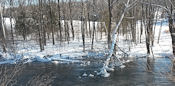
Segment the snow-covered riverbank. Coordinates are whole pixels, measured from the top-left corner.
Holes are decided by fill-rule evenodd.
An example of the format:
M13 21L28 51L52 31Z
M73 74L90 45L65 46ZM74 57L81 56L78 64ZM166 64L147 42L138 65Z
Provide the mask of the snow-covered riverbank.
M94 49L92 52L91 47L91 40L90 38L86 38L86 50L87 51L83 52L83 46L81 38L81 35L77 35L80 37L75 37L78 39L72 40L69 43L69 45L67 42L63 42L60 46L60 42L56 42L56 45L52 45L51 39L50 41L49 39L46 47L45 45L45 50L41 52L40 51L39 44L37 44L37 42L33 40L23 41L17 41L15 45L13 45L14 50L13 50L9 48L8 51L11 51L7 53L2 53L2 51L0 51L0 64L4 64L8 63L12 64L16 63L16 61L20 60L24 60L26 64L26 62L40 61L41 62L57 61L74 62L79 62L86 58L90 57L99 58L105 58L108 53L107 44L107 37L104 35L103 35L101 40L100 35L100 33L97 33L98 36L99 34L98 38L94 39L96 40L94 44ZM154 46L152 46L154 57L160 57L171 56L172 54L172 48L171 39L169 31L169 26L168 28L167 24L163 24L160 36L160 39L159 44L157 43L158 39L159 32L160 28L160 24L157 24L155 30L155 41ZM147 50L146 49L145 38L144 34L143 34L141 43L137 42L137 44L133 43L132 44L130 40L127 40L125 39L126 37L122 35L118 35L117 40L118 49L119 49L117 53L120 54L124 53L121 51L123 51L129 54L129 57L142 57L148 55L146 54ZM80 23L81 25L81 22L74 21L75 25L75 26L79 26ZM139 29L140 23L138 21L137 27L139 31ZM77 31L80 31L80 27L79 30ZM139 34L138 32L137 36Z

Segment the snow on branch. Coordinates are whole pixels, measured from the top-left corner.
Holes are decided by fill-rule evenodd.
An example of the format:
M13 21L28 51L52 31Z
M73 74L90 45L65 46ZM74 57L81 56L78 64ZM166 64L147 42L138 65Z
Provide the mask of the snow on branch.
M105 61L102 69L101 70L99 75L106 77L108 77L110 74L106 71L113 71L114 69L107 67L109 66L109 62L111 58L114 51L114 49L116 42L117 35L117 31L119 28L123 19L124 19L125 14L128 10L128 8L132 5L128 3L130 3L130 0L128 0L126 4L125 5L124 11L123 12L118 23L112 33L112 42L111 47L109 51L109 55L107 57L106 61Z

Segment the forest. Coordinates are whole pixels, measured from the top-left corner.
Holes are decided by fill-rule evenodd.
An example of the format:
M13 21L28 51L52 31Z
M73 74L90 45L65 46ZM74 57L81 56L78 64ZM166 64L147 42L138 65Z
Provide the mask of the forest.
M74 86L138 86L174 86L175 82L175 38L175 0L0 0L0 86L65 86L69 85Z

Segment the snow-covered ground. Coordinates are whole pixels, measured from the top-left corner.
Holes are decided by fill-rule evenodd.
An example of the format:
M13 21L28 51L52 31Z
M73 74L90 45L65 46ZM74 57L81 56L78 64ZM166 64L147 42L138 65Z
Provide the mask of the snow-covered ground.
M162 28L161 25L158 23L155 28L154 44L152 47L154 57L159 57L172 56L172 43L171 36L169 30L168 24L165 21L162 25ZM131 56L140 57L146 56L147 51L146 49L145 36L142 36L142 43L134 44L131 45L134 47L131 47L131 51L129 53ZM160 38L159 40L159 44L158 41L158 37L160 28L161 28ZM139 23L138 26L140 26Z
M48 46L45 46L45 50L41 52L40 51L39 45L36 42L32 41L19 42L16 46L15 54L5 53L0 53L5 60L9 60L24 59L28 61L26 62L38 61L45 62L58 60L59 61L64 61L77 62L78 60L80 61L83 57L84 56L97 56L100 54L95 53L95 51L104 51L101 49L103 49L106 42L102 41L95 42L94 47L94 49L92 53L91 50L91 42L87 42L86 45L86 50L87 51L83 52L82 42L77 40L73 40L75 41L71 41L68 45L66 41L65 43L61 45L58 42L56 45L52 45L52 43L51 42L46 45ZM1 61L0 64L7 62L6 63L12 62L13 63L16 61L4 61L6 62ZM100 55L102 56L104 55L102 54Z
M137 22L136 39L137 39L136 42L130 42L133 40L130 40L131 36L129 33L129 37L128 36L128 34L122 35L118 35L117 38L117 46L118 52L116 53L116 57L114 55L114 59L115 58L120 58L116 60L118 61L117 63L119 64L113 63L111 63L111 66L109 65L110 59L106 59L108 60L104 63L104 65L101 69L99 73L96 74L105 77L109 77L110 75L109 71L114 71L114 67L117 66L118 68L118 66L122 69L126 67L125 64L137 58L142 57L147 57L147 56L156 58L161 57L171 57L173 56L172 51L172 42L170 34L169 29L167 22L164 22L161 26L160 23L158 23L155 25L154 26L154 33L155 31L154 38L154 44L155 45L151 46L151 51L152 51L151 55L148 55L147 52L145 40L146 40L145 35L145 33L144 32L141 38L141 43L140 40L140 29L141 23L139 22ZM123 60L125 53L127 53L127 58L128 56L129 60ZM158 41L158 37L160 37L159 42ZM129 39L126 40L126 37L129 38ZM144 29L143 32L145 31ZM116 39L115 36L114 38Z
M75 40L71 40L69 44L67 42L63 42L61 46L59 42L56 42L56 45L52 45L52 42L48 40L47 46L45 46L45 50L41 52L40 51L39 44L36 42L32 40L20 42L16 42L16 45L14 45L15 50L9 49L7 50L12 52L8 53L2 53L2 50L0 50L0 55L1 61L0 59L0 64L10 63L13 64L22 59L23 60L26 62L40 61L43 62L53 62L57 61L68 62L81 62L82 60L83 59L89 57L103 58L105 57L108 50L107 49L107 38L104 32L103 35L102 40L100 37L100 33L97 33L98 37L96 37L94 45L94 49L92 52L91 47L91 40L90 38L86 38L86 50L87 51L83 52L83 47L80 33L76 38ZM155 30L155 42L153 48L152 46L153 52L155 57L161 57L168 56L172 55L172 50L171 39L167 24L163 24L161 32L160 40L159 44L157 43L159 31L160 29L160 24L157 24ZM129 57L139 57L146 56L147 50L146 52L145 38L143 33L142 39L142 43L140 43L138 42L137 44L126 41L124 36L119 35L117 38L118 42L117 40L118 47L122 50L126 52L131 56ZM77 33L81 31L81 27L77 27L81 25L81 22L79 21L74 21L74 25L80 30L76 31ZM140 25L140 24L138 21L138 29ZM119 52L117 53L121 53L120 49Z
M15 45L9 44L8 42L8 53L2 53L1 47L0 52L0 64L4 64L8 63L13 64L20 60L24 60L25 63L30 62L36 61L45 62L56 62L54 61L63 62L81 62L84 56L85 57L91 57L104 58L105 53L104 53L107 47L106 40L107 37L106 36L100 37L100 32L99 32L95 34L99 37L95 36L94 44L94 48L95 49L91 50L91 40L88 35L85 40L86 41L85 46L85 52L83 52L83 45L81 35L81 28L79 27L81 24L81 22L75 20L74 23L74 28L76 29L75 34L75 40L71 39L68 45L68 42L63 42L62 41L61 46L59 40L58 42L57 40L55 45L52 44L52 40L47 40L47 44L44 51L40 52L40 48L38 42L35 41L37 40L29 40L31 39L35 39L35 37L31 36L29 36L27 41L21 41L19 40L22 40L22 37L18 37L14 39L18 41L15 41ZM10 30L9 28L10 23L10 19L6 18L4 19L8 29ZM63 27L64 25L64 21L62 21ZM91 21L91 28L93 24ZM97 21L95 24L97 28ZM105 34L104 32L103 35Z

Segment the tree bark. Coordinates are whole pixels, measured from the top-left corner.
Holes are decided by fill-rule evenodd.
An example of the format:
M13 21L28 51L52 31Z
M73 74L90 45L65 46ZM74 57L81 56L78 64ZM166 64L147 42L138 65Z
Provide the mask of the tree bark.
M2 35L2 39L1 37L2 41L2 44L3 52L7 53L5 52L7 52L6 45L6 37L4 24L3 19L3 15L2 11L3 13L3 9L0 4L0 18L1 16L0 21L0 27Z
M173 9L171 5L171 14L169 16L169 27L171 35L172 41L173 54L175 57L175 27L174 23L175 23L173 20Z
M71 3L72 5L72 0L69 0L69 6L70 10L69 8L70 12L70 22L72 31L73 41L75 37L74 31L74 28L72 16L72 8Z
M61 20L61 14L60 10L61 12L60 7L60 0L58 0L58 11L59 15L57 16L59 16L59 20L58 23L59 27L60 39L60 44L61 46L62 38L62 33Z
M12 38L11 38L13 45L14 43L14 39L13 30L12 17L12 8L13 4L12 0L10 0L10 20L11 30L11 34Z
M51 1L49 0L49 7L50 19L50 27L52 31L52 41L53 45L55 45L55 41L54 32L55 31L53 25L53 19L52 15L53 17L52 10Z
M111 8L111 0L108 0L108 8L109 14L109 18L108 31L108 48L110 48L111 42L111 19L112 15Z
M124 10L120 18L120 19L117 24L113 32L112 37L112 42L111 47L109 51L109 55L107 56L107 60L105 62L104 66L108 66L109 64L109 62L112 56L114 49L114 47L116 43L117 34L117 30L118 30L122 22L124 17L129 5L130 0L128 0L125 8L124 9Z

